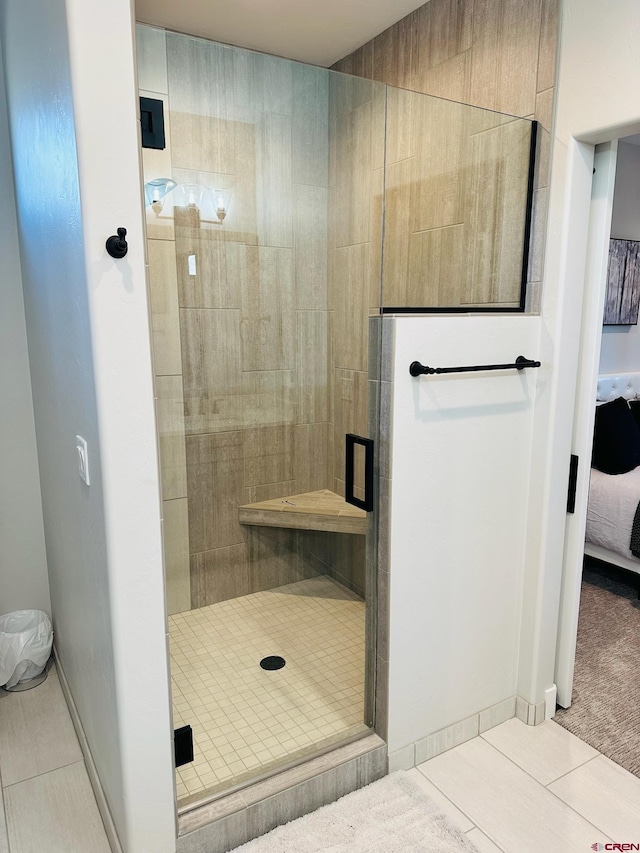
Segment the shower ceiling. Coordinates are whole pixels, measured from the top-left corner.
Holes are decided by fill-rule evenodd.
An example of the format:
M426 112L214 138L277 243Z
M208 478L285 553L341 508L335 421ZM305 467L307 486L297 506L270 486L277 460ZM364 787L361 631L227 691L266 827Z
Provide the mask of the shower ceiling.
M328 67L423 4L424 0L180 0L135 0L136 17L138 21L312 64Z

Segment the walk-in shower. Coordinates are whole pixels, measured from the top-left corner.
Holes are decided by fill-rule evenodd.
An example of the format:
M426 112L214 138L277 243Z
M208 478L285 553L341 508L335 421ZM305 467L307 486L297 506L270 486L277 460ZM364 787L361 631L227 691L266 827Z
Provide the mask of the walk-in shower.
M468 310L497 305L521 311L528 228L532 123L282 59L139 25L137 32L140 95L153 101L155 129L164 117L164 147L143 147L151 313L163 497L165 563L175 728L192 726L195 760L177 768L177 799L181 809L367 732L375 725L376 636L387 616L377 614L378 481L389 476L385 459L367 452L379 425L381 314L392 311L441 309Z

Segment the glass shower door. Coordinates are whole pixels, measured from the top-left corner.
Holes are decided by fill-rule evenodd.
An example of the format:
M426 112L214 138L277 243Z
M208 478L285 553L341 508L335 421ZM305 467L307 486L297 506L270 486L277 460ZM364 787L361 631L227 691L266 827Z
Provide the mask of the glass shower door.
M297 63L142 26L138 31L141 94L163 101L167 148L143 151L145 181L151 203L146 208L164 512L165 557L175 727L192 726L195 760L177 768L178 806L182 809L367 732L373 720L371 695L374 627L374 566L367 543L376 532L364 509L345 501L345 434L368 436L375 406L369 406L369 325L379 312L385 87ZM353 491L356 501L364 499L365 462L354 452ZM176 185L155 201L152 182L167 177Z

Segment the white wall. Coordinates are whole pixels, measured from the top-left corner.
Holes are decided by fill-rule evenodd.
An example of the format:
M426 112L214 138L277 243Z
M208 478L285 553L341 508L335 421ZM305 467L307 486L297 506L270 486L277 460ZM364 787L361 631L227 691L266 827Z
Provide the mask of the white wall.
M558 620L561 595L569 457L573 448L572 433L580 342L593 162L593 145L640 131L640 55L637 46L640 29L640 8L635 0L563 0L556 111L552 155L552 172L542 308L541 358L552 365L551 375L538 388L534 429L534 442L520 668L519 692L530 701L539 701L554 678ZM584 343L587 348L599 347L600 332L594 328L592 338ZM586 494L577 493L577 515L585 505Z
M513 362L518 355L537 358L540 322L538 317L515 315L463 317L401 317L395 320L394 386L392 438L389 707L389 748L392 753L412 742L516 695L534 400L538 370L474 373L411 378L407 367L416 359L433 366Z
M41 609L50 614L51 610L44 540L44 534L27 343L14 195L10 145L7 122L3 71L0 63L0 214L0 257L2 261L2 286L0 292L0 445L0 613L23 609Z
M129 0L20 0L2 6L2 24L32 378L52 604L57 647L125 853L171 853L176 847L161 544L161 527L138 154L132 12ZM125 260L115 261L104 252L105 239L120 226L127 227L130 250ZM91 485L87 488L76 472L75 434L84 436L89 445Z
M617 163L611 230L611 238L618 239L640 240L640 145L620 142L618 146ZM640 369L640 324L624 326L603 326L603 334L600 359L600 373L608 373L634 371Z

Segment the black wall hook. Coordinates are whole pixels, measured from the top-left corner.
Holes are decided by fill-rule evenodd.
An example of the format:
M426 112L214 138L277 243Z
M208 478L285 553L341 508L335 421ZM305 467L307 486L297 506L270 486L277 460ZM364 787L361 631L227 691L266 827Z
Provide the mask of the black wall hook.
M106 249L110 256L117 259L123 258L127 253L128 249L128 245L125 239L127 231L122 227L117 229L117 236L113 235L108 238L106 242Z

